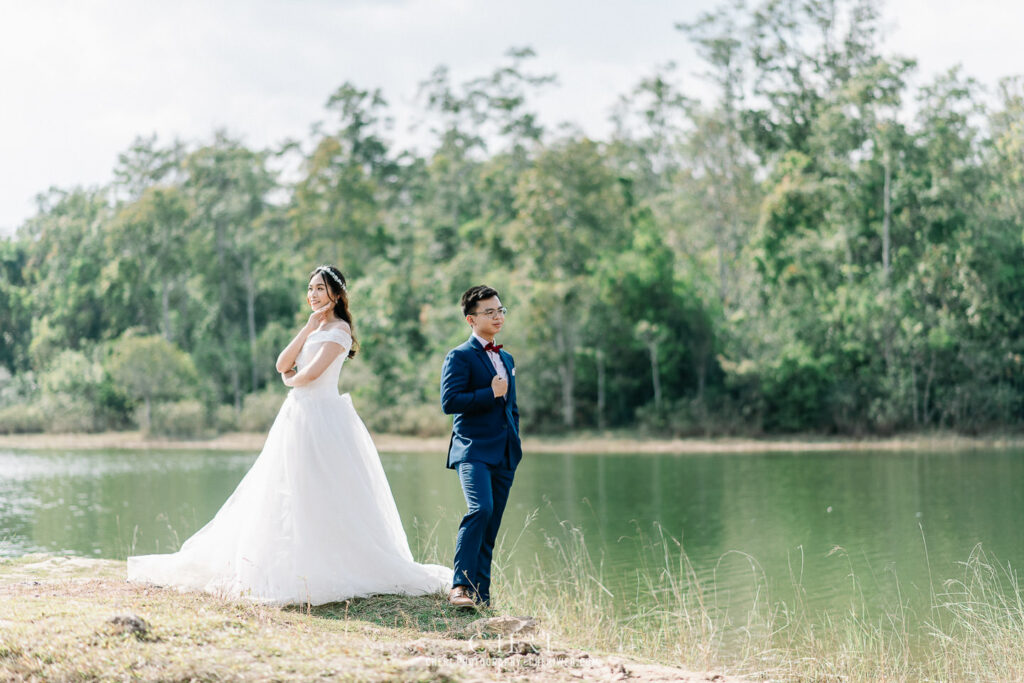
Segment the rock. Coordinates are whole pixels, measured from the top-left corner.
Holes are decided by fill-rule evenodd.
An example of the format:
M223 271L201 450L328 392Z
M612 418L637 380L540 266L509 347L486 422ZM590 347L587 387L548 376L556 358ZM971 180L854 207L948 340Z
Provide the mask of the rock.
M126 614L124 615L116 615L107 620L107 624L113 624L115 633L131 633L141 640L150 634L150 626L144 619L133 614Z
M632 673L629 669L627 669L622 661L616 658L610 658L608 662L612 676L612 680L625 680L631 677Z
M463 629L465 633L472 636L495 635L503 636L526 635L534 633L537 625L535 620L531 617L499 616L498 617L484 618L473 621Z
M507 654L524 655L540 654L540 648L536 644L526 641L517 641L517 642L510 644L506 652Z
M429 653L431 649L431 642L426 639L420 639L415 641L409 642L406 646L406 651L410 654L417 655L421 655Z

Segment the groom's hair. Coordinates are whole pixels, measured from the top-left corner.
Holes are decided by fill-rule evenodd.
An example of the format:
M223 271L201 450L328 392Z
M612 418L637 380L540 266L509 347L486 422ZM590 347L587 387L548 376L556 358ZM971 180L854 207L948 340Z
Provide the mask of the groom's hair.
M494 297L499 297L498 292L494 289L485 285L479 285L471 288L462 294L461 301L461 306L464 315L470 315L475 311L477 303L482 300Z

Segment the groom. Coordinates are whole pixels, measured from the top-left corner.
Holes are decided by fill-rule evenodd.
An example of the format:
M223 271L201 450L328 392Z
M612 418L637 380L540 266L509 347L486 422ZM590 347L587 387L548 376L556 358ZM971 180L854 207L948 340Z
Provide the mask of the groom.
M450 604L459 607L489 606L491 556L516 467L522 457L515 387L515 368L513 358L493 341L504 325L506 312L495 289L480 284L466 291L461 298L462 312L473 333L467 341L447 354L441 378L441 402L444 413L455 415L447 462L448 468L457 470L468 508L459 528L455 550L453 586L449 596Z

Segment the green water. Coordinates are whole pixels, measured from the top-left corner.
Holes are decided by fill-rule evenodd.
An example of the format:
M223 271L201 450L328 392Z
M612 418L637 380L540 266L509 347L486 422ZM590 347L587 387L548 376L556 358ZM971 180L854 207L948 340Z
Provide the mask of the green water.
M689 455L563 455L527 454L518 472L503 524L503 558L508 567L532 571L554 558L549 539L565 537L562 521L580 528L609 585L627 593L645 551L638 539L652 540L660 528L680 541L701 580L739 603L751 595L756 575L777 598L789 600L798 594L814 609L845 610L856 600L882 604L925 600L930 587L961 574L960 565L978 544L1004 564L1019 566L1024 559L1024 533L1017 521L1024 506L1024 452L971 452L947 453L828 453ZM189 452L0 452L0 557L44 551L110 558L172 550L212 517L252 463L256 454ZM383 462L416 555L435 546L443 559L449 558L464 505L455 473L445 469L442 454L383 455ZM536 517L523 533L524 521L536 511Z

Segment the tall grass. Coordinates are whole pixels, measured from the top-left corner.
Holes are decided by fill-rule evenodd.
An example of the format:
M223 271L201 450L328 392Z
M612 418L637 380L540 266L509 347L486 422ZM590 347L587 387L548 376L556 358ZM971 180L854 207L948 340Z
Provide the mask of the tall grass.
M963 575L927 586L928 606L914 610L897 585L896 596L888 605L871 607L851 566L852 598L848 607L840 612L815 611L804 601L801 566L792 567L787 599L773 598L766 575L753 556L733 552L719 561L741 561L749 568L750 590L741 594L720 590L714 575L703 579L693 567L680 542L658 526L650 537L637 532L636 571L611 585L600 554L590 550L580 529L563 522L556 534L547 534L544 550L533 557L533 569L523 569L522 557L517 559L517 569L495 566L495 601L502 612L537 616L545 626L579 647L635 654L662 662L697 669L753 674L770 680L879 681L1024 680L1024 593L1014 570L989 557L979 545L960 566ZM495 553L496 560L511 557L524 530L507 535L505 546Z
M634 531L636 567L623 579L621 571L606 572L602 553L589 547L582 529L563 521L527 563L517 550L540 514L534 510L519 528L506 530L496 551L492 583L498 613L535 616L546 629L579 648L630 654L693 669L753 675L757 679L784 681L1024 681L1024 590L1015 571L987 554L979 544L960 566L960 576L942 580L930 577L925 607L913 608L896 581L895 597L881 606L866 597L849 558L850 602L842 611L815 611L804 598L802 557L791 567L785 600L773 594L767 575L753 556L737 552L726 553L710 573L696 571L679 540L656 525L652 534ZM432 615L426 603L409 613L408 601L382 595L353 602L361 614L400 614L426 630L448 629L447 615ZM451 519L428 524L413 519L414 533L409 536L417 559L450 565L449 531ZM741 562L749 577L748 591L721 588L717 579L718 569L727 562ZM846 556L844 550L836 547L832 553Z

